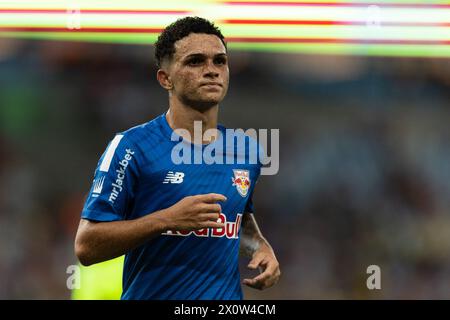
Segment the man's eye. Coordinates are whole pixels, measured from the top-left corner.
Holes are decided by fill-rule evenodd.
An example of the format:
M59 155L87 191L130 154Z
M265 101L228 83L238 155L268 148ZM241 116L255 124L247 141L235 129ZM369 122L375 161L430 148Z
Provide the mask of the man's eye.
M227 63L225 62L227 62L225 58L217 58L214 60L215 64L223 65Z
M198 58L193 58L195 59L190 59L188 62L189 65L198 65L202 63L202 59Z

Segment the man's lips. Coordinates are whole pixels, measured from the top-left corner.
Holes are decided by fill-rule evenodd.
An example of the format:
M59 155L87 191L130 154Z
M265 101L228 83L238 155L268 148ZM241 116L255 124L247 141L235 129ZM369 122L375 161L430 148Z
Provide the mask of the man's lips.
M209 83L204 83L200 85L203 86L217 86L221 87L223 86L219 83L211 82L207 82Z

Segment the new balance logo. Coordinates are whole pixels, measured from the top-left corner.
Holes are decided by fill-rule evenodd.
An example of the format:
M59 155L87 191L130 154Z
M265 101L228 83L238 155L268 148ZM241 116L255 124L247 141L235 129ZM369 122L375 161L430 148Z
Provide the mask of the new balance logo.
M163 182L163 184L171 183L172 184L181 184L183 181L185 174L182 172L175 172L169 171L165 178Z
M93 185L93 197L98 197L101 193L102 191L105 178L105 175L94 180Z

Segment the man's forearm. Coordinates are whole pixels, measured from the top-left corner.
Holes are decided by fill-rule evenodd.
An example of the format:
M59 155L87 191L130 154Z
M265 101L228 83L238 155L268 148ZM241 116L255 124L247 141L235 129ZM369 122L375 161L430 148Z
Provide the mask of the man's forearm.
M150 214L140 218L132 220L109 222L92 222L88 220L82 219L79 226L75 243L75 252L80 261L84 265L88 265L111 259L124 254L136 247L143 244L150 239L168 230L176 231L181 230L197 230L207 228L225 228L224 223L217 221L221 208L217 202L226 201L226 197L220 194L210 193L185 197L170 207Z
M162 210L135 220L104 222L92 222L88 220L82 219L77 233L75 244L75 251L80 261L84 265L90 265L111 259L122 255L167 230L167 224Z
M251 258L256 251L263 247L265 247L269 250L273 251L272 248L268 242L263 236L254 217L254 215L250 213L246 213L243 215L241 236L240 249L240 254Z

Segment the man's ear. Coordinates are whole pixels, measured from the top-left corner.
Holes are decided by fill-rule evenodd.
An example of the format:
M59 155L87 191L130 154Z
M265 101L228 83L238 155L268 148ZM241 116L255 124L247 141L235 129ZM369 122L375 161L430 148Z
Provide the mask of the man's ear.
M169 90L173 89L173 85L170 79L170 77L167 71L163 69L159 69L157 72L157 79L160 84L164 89Z

